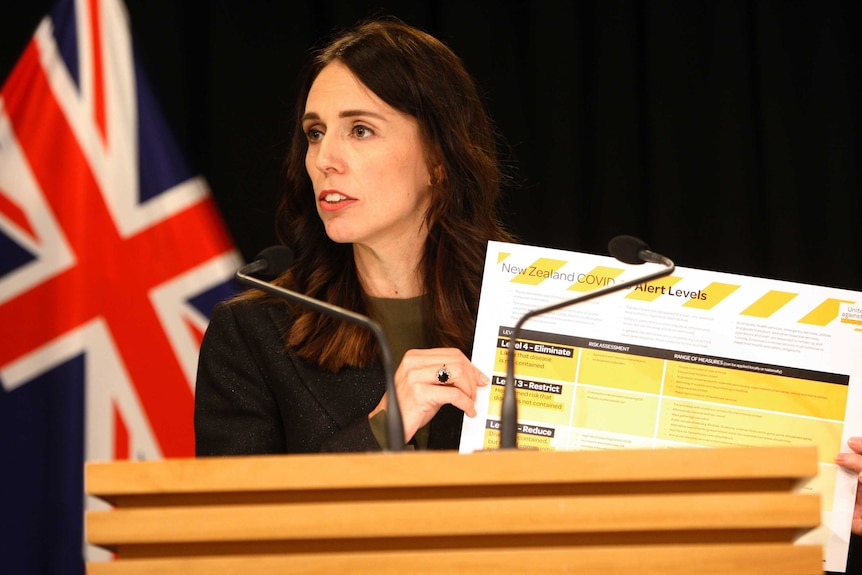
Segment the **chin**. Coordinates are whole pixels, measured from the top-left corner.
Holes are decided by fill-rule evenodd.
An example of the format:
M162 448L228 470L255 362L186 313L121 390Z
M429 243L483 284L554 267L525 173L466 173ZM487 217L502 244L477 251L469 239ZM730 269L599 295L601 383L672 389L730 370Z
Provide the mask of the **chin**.
M330 228L326 228L326 234L329 238L333 242L341 244L345 244L354 243L355 237L351 234L347 233L343 230L331 230Z

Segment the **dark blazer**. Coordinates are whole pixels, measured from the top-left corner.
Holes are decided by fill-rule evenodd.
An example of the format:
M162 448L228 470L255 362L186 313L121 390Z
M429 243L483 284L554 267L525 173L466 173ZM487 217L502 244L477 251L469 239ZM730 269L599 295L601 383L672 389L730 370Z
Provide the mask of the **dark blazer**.
M285 304L262 300L242 300L216 305L201 346L196 384L194 420L197 456L381 450L371 430L368 415L378 403L386 389L382 367L378 365L365 369L345 368L336 373L319 369L285 349L284 336L292 318ZM445 405L431 422L428 449L458 449L464 412L450 405Z

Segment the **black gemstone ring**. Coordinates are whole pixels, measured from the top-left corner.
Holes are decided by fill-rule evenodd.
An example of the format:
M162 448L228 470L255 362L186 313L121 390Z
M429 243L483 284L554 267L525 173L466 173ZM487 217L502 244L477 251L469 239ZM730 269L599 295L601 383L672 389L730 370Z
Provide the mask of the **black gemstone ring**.
M441 384L447 385L451 385L452 383L450 379L451 374L446 365L445 364L436 372L437 381Z

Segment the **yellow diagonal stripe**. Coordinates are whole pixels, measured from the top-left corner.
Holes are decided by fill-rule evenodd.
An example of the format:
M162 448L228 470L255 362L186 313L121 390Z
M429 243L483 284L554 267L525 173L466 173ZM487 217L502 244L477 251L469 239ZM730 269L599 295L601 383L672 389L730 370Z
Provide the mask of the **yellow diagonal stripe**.
M713 282L701 291L702 299L691 299L682 306L697 309L711 309L739 288L739 285L728 284L717 282Z
M498 252L497 264L498 263L499 264L511 255L511 253L507 252Z
M654 301L662 295L667 293L672 287L682 279L681 277L671 276L666 276L652 281L640 284L633 289L625 298L642 301Z
M855 302L844 300L840 300L832 298L828 298L798 321L801 323L820 326L826 325L838 317L841 303L855 304Z
M615 279L625 271L622 269L603 266L597 266L586 274L579 274L575 283L573 283L567 290L579 292L590 292L608 285L613 285Z
M741 312L741 315L763 318L767 318L777 311L799 294L775 290L771 290L753 303L747 308Z
M520 273L514 276L511 282L529 285L537 285L550 277L561 268L568 263L567 261L544 258L540 258Z

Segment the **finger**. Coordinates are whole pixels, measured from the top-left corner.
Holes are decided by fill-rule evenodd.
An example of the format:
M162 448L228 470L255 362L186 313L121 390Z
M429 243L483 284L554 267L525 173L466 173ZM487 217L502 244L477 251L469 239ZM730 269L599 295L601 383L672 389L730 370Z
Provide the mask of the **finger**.
M474 399L457 385L443 385L426 381L407 386L409 390L405 396L404 409L410 411L408 405L412 405L430 416L437 412L441 405L450 404L460 409L472 418L477 414L474 405Z
M479 387L485 387L491 384L491 379L471 363L470 366L472 372L474 385L471 386L469 396L474 400L476 399Z
M470 384L480 385L480 381L483 376L472 364L460 362L457 359L453 362L449 362L432 368L434 375L434 382L443 385L455 385L459 382Z
M860 474L860 481L862 481L862 455L854 453L838 453L835 458L836 464L847 469Z
M474 399L470 397L461 390L454 386L437 386L437 401L441 404L448 403L460 409L470 417L475 417L477 414L474 403Z
M470 380L469 386L462 378L461 383L453 386L458 393L453 396L448 397L447 402L457 407L466 413L470 417L475 417L477 414L475 407L475 403L479 386L490 384L490 379L471 364L469 364Z
M490 378L469 362L459 362L459 367L454 367L450 368L448 364L444 364L440 369L435 372L436 383L440 385L454 386L470 397L471 400L475 400L477 396L477 391L479 387L483 387L490 384Z
M478 383L477 377L477 370L459 350L455 349L443 348L444 349L426 350L432 354L423 356L424 363L429 369L428 373L433 376L432 381L445 385L454 385L458 382L464 382L472 385Z
M403 370L406 380L415 386L431 384L437 386L453 387L459 389L472 400L475 400L477 387L490 385L490 379L471 363L461 351L455 348L410 349L405 355L398 370Z

